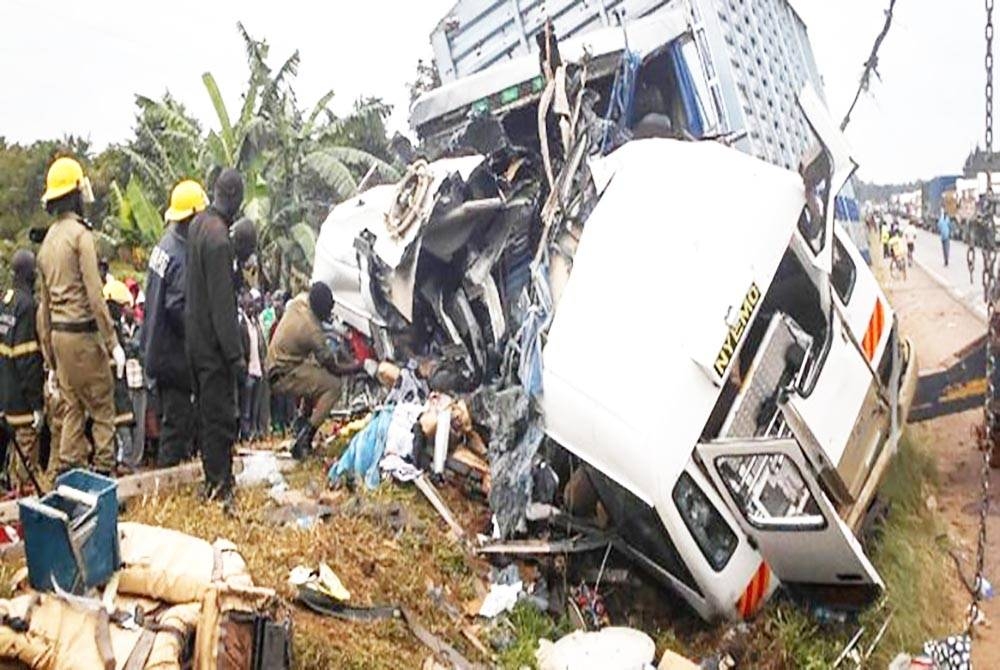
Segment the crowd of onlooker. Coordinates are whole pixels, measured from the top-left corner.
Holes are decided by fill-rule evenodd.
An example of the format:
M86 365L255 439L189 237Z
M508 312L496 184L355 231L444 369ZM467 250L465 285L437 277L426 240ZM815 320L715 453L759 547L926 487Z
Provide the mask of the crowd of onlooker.
M144 462L155 463L160 429L160 412L155 382L147 377L140 350L140 335L145 313L145 295L134 277L116 278L105 261L99 266L104 284L103 293L126 355L126 373L123 379L116 380L115 400L116 408L116 456L120 469L135 469ZM289 435L295 417L296 403L289 395L272 392L268 379L267 361L267 347L283 314L290 295L285 290L276 290L265 294L255 288L243 288L240 293L238 316L243 340L247 373L245 379L239 381L239 440L245 443Z
M358 374L376 375L379 365L368 347L347 349L337 332L331 333L334 300L330 286L318 281L294 297L280 290L262 294L252 276L258 275L256 224L242 213L243 177L233 168L221 168L214 179L212 200L198 181L182 179L171 190L163 235L149 254L144 285L132 277L121 279L97 256L93 232L84 215L94 196L81 164L71 157L57 157L49 167L42 202L51 220L44 228L32 229L31 241L39 247L18 249L11 258L11 286L0 303L0 435L8 454L6 476L14 496L46 488L42 481L81 467L110 478L146 464L173 467L200 455L204 477L201 495L231 512L235 506L234 444L292 432L292 457L307 459L319 430Z

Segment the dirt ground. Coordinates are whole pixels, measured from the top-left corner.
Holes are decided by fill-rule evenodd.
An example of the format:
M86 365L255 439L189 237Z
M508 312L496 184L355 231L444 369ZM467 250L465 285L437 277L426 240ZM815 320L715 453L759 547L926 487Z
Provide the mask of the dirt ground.
M940 490L934 502L947 528L951 541L963 563L965 574L971 577L975 557L980 491L981 455L974 445L973 428L982 422L982 410L971 410L963 413L911 425L909 430L916 441L927 446L935 458L940 476ZM897 311L902 333L914 343L922 373L947 366L955 353L984 332L985 322L956 299L926 272L918 266L912 268L906 280L885 283L891 302ZM983 605L988 624L979 628L972 652L975 668L1000 668L1000 635L995 622L1000 622L1000 599L995 598ZM985 574L992 583L1000 579L1000 499L991 493L991 512L987 522L988 546L985 563ZM991 472L991 489L995 491L1000 482L1000 469ZM942 551L942 560L952 562Z

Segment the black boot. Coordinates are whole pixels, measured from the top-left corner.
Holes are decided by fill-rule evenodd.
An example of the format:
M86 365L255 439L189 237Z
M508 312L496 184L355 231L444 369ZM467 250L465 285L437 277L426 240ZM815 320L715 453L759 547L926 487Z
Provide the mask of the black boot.
M217 495L217 498L221 504L223 513L228 516L236 516L236 501L235 488L231 485L221 487Z
M304 427L300 428L296 435L295 443L291 452L294 459L302 461L312 452L312 443L318 429L307 423Z

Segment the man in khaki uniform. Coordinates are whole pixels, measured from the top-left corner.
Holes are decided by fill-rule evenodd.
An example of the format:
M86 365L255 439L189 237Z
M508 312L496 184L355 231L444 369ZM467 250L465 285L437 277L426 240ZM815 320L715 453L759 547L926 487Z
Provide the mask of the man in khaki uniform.
M319 282L312 286L308 294L300 294L288 304L284 315L275 328L268 350L266 367L269 374L269 381L275 392L314 401L314 408L308 423L298 430L292 453L295 458L302 459L309 453L315 433L328 416L341 394L343 384L340 377L360 372L362 365L340 363L328 345L321 326L321 322L329 320L333 306L332 292L326 284Z
M94 447L92 458L93 469L102 474L112 474L115 465L113 380L111 366L113 359L120 377L124 370L125 358L102 295L102 285L92 232L83 218L83 202L92 200L89 185L78 162L70 158L58 158L49 168L46 180L46 191L42 198L47 211L56 218L47 231L38 254L38 261L42 282L39 334L47 363L56 374L60 395L65 404L57 472L88 466L91 454L84 432L86 418L91 418Z

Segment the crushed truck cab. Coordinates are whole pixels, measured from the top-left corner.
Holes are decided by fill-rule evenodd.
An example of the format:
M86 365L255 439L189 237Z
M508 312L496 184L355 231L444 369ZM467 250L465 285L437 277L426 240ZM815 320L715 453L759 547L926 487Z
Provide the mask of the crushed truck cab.
M534 397L540 428L551 442L580 459L621 540L616 546L684 598L704 619L752 617L781 583L792 592L856 606L878 594L883 584L856 537L896 447L915 384L915 357L899 336L892 307L847 232L835 223L835 198L854 170L844 139L808 86L798 100L818 143L796 173L717 142L656 137L626 141L609 151L586 151L587 141L565 144L559 172L550 175L535 150L505 139L530 131L523 119L544 118L535 105L506 128L479 120L478 136L499 141L489 153L415 162L401 183L377 186L335 207L321 230L312 279L332 286L340 319L370 338L381 355L404 362L413 351L456 352L464 371L452 376L478 384L519 383ZM556 206L573 211L551 227ZM541 148L553 143L537 123Z
M571 274L557 306L544 355L545 432L600 473L594 482L613 518L624 519L632 551L706 618L752 616L780 580L795 589L848 602L868 600L883 584L854 536L897 444L913 388L914 358L899 341L893 310L853 243L829 218L830 199L810 201L803 177L714 143L654 139L628 143L607 158L612 175L581 236ZM819 183L837 184L836 156L824 148ZM626 332L627 354L611 357L607 339Z

